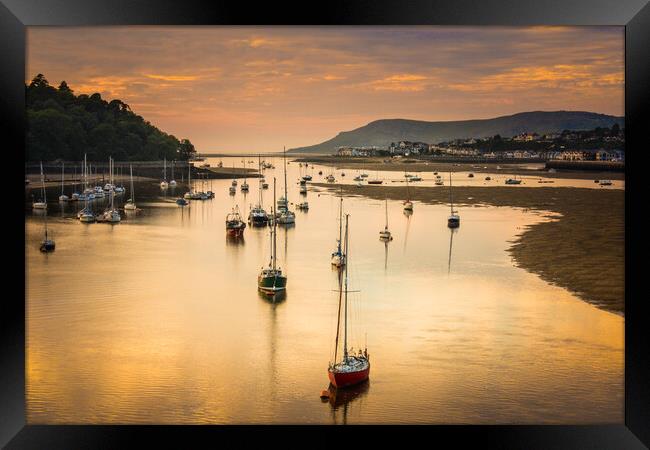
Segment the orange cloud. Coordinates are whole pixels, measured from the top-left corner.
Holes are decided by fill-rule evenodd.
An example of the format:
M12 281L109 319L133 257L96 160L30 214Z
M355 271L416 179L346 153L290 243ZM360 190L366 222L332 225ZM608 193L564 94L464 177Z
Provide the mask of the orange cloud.
M196 76L180 75L170 75L148 74L144 74L148 78L166 81L193 81L200 78Z

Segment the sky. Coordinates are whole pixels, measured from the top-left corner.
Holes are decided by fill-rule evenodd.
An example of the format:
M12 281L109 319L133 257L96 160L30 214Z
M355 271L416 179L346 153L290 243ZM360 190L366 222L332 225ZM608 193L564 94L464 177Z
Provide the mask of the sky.
M334 26L325 27L121 26L117 27L28 27L26 83L40 72L56 87L64 79L76 94L99 92L105 100L121 99L135 112L165 132L191 140L199 152L275 151L320 143L343 131L355 129L377 119L398 118L433 121L489 118L527 111L578 110L624 116L624 27L468 27L430 26L368 27Z

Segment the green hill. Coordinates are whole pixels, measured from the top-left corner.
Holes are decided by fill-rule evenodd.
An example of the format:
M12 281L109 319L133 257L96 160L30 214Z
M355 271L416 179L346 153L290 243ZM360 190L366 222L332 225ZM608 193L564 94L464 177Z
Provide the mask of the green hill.
M585 130L600 127L611 127L615 122L624 127L624 118L590 112L572 111L558 111L550 112L534 111L488 119L457 121L442 121L434 122L400 119L387 119L377 120L357 129L340 133L332 139L316 145L290 149L289 152L332 154L339 146L374 146L386 148L393 142L403 140L424 142L432 144L455 139L472 138L483 138L499 134L504 137L514 136L524 132L541 134L559 132L566 130Z
M163 132L141 117L135 114L126 103L116 99L109 102L102 99L99 93L89 95L83 94L76 96L64 80L57 89L50 85L42 74L38 74L29 85L25 85L27 122L26 139L26 161L65 159L69 160L82 160L85 152L90 161L107 160L111 156L118 161L139 160L160 160L164 158L171 160L185 160L195 152L194 147L187 138L180 141L174 136Z

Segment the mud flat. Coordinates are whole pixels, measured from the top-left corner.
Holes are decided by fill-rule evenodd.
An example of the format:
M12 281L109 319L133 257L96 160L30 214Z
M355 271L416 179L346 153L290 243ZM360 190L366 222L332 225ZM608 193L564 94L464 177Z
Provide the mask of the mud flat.
M547 212L551 220L540 222L530 226L517 236L508 250L519 267L536 274L546 281L569 290L580 298L600 308L622 315L624 314L624 253L625 237L624 214L624 190L596 190L592 189L540 187L500 187L454 187L454 199L460 208L461 217L463 206L507 206ZM311 184L349 195L359 195L381 200L385 198L400 200L405 198L406 186L365 186L313 183ZM415 187L410 186L410 200L431 204L447 204L449 193L448 188Z

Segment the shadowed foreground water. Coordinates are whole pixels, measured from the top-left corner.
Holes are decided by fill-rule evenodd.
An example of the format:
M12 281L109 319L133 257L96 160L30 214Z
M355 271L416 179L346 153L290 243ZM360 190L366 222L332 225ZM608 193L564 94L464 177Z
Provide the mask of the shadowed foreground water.
M246 213L257 198L257 180L249 180L251 192L244 198L238 186L236 196L228 196L229 179L210 182L217 198L179 209L170 190L164 196L153 181L136 184L136 200L144 213L127 217L118 225L80 223L74 217L77 206L50 204L48 224L56 240L56 252L44 256L37 249L43 230L43 217L26 212L27 331L27 406L29 423L589 423L623 423L624 318L596 308L514 266L505 249L524 226L543 219L539 214L506 207L460 208L461 228L452 234L445 224L449 208L416 203L413 216L405 216L400 202L389 201L389 225L395 240L385 245L377 239L385 220L384 202L358 197L344 199L345 210L351 214L351 288L362 292L351 295L352 344L357 348L367 342L372 367L368 383L322 403L318 393L327 387L327 365L333 350L337 304L337 277L329 262L338 232L338 198L311 187L306 197L298 196L298 165L289 164L289 202L309 201L309 212L296 211L296 226L278 231L279 264L288 274L287 296L274 303L257 294L256 275L269 258L269 229L246 229L241 242L226 239L224 217L235 203ZM275 160L276 169L265 171L272 188L264 192L265 206L271 202L273 175L282 187L281 160Z

